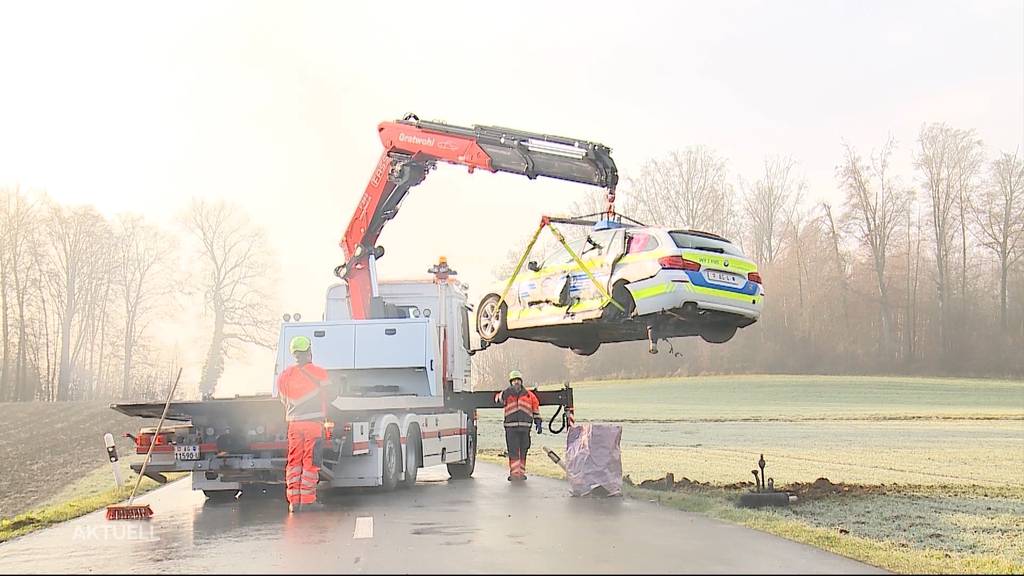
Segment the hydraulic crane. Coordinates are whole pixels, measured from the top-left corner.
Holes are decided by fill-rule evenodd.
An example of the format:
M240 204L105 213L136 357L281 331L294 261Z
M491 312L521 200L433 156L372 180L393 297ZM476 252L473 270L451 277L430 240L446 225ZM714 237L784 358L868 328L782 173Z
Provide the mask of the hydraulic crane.
M385 252L377 243L385 224L396 216L401 203L410 189L421 183L438 162L467 166L470 173L477 169L525 175L531 180L541 176L607 188L608 213L613 212L618 174L608 146L581 140L491 126L458 127L439 122L423 121L411 114L397 121L380 123L378 131L384 150L340 242L346 261L335 269L335 274L347 282L352 319L365 319L383 316L383 307L378 297L375 263Z

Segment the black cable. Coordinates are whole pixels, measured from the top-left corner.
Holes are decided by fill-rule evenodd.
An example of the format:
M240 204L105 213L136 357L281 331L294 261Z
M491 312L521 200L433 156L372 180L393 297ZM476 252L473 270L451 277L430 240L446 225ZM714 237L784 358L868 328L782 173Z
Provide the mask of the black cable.
M564 406L560 404L558 408L550 420L548 424L549 430L552 434L559 434L566 429L568 422L568 416L567 411L564 411ZM562 414L562 426L557 430L554 429L554 422L560 413Z
M671 342L668 338L661 339L669 345L669 349L668 353L673 355L676 357L681 358L685 356L681 353L675 352L673 346Z

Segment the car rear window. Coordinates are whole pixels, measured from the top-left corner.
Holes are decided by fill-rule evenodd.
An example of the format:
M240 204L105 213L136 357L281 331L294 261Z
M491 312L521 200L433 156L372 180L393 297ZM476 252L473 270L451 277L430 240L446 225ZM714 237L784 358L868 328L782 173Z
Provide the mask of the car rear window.
M730 242L723 239L718 239L694 233L681 231L672 231L669 233L677 247L685 249L693 249L742 257L744 255L739 248Z
M658 247L658 242L652 235L641 233L636 233L629 236L626 252L630 254L636 253L652 251Z

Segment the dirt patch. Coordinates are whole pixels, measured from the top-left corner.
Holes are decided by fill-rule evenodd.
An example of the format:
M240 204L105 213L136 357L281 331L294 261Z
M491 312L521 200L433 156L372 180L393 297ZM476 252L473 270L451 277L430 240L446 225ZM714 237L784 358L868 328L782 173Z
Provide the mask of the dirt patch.
M781 490L797 496L800 500L809 501L830 497L844 496L887 495L895 490L884 485L871 485L840 483L833 483L829 479L821 477L810 483L795 483L783 486Z
M119 455L123 458L133 452L133 443L121 436L125 432L136 433L145 420L122 415L109 408L109 404L102 402L75 402L59 403L32 402L28 403L0 403L0 453L5 461L2 476L4 489L0 491L0 518L10 518L27 511L45 502L86 474L102 466L109 466L103 441L103 434L109 432L114 435Z
M702 490L718 488L712 484L689 479L685 477L676 480L673 476L671 489L672 491L693 490ZM624 483L629 486L635 486L646 489L668 491L669 489L669 480L667 475L657 479L651 479L642 481L639 485L635 484L628 474L623 479Z
M840 483L833 483L827 478L821 477L812 482L800 482L777 486L777 491L796 495L802 501L810 501L839 496L885 495L898 492L895 486ZM753 490L755 486L753 482L742 482L720 485L694 480L684 477L677 479L668 475L659 478L645 480L636 485L628 475L623 478L625 484L645 489L661 491L694 491L723 490L729 492L744 492Z

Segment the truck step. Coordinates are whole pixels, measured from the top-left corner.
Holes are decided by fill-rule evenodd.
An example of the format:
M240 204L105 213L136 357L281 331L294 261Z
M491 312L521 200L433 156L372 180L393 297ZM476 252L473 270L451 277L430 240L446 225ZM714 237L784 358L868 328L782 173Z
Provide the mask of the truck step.
M322 466L319 471L321 476L329 481L333 480L335 476L332 470L326 466ZM325 465L328 462L324 462Z

